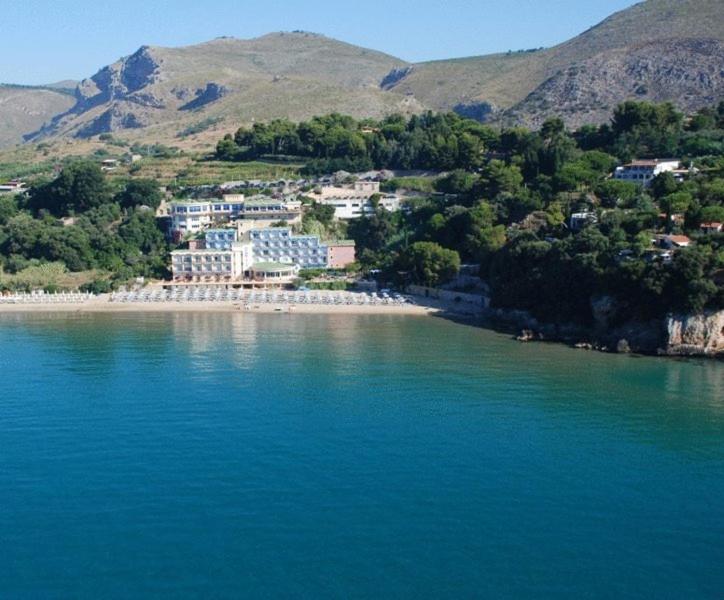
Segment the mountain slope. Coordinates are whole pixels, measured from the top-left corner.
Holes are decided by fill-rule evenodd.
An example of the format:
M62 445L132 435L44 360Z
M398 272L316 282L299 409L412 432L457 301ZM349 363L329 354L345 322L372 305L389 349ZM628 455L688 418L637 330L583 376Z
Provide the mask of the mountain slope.
M196 141L209 140L241 124L281 117L297 120L337 110L358 117L379 117L393 112L410 113L426 110L452 110L477 119L537 126L550 115L561 114L570 126L607 120L614 105L630 98L673 102L687 112L721 100L724 94L724 13L721 0L648 0L617 13L573 39L549 49L410 64L388 55L305 32L277 33L250 40L222 38L207 43L181 48L143 47L76 85L75 100L61 94L67 82L34 90L0 89L0 145L18 142L22 133L28 141L49 137L88 138L101 133L121 131L131 140L169 142L188 131L207 130Z
M55 115L68 109L73 105L73 98L67 94L42 87L28 87L22 86L0 85L0 147L9 146L23 142L22 134L37 128Z
M556 47L535 52L524 52L424 63L415 66L390 89L412 95L420 101L437 109L450 109L490 105L493 110L500 112L516 107L508 116L509 122L522 116L524 122L539 122L542 114L552 114L558 107L568 109L567 119L571 124L600 119L604 104L596 105L589 110L584 103L576 105L569 97L562 106L558 94L549 95L547 91L566 87L562 75L571 68L584 66L589 74L588 82L606 78L609 73L595 67L602 65L620 69L619 74L624 81L607 96L617 96L616 103L636 95L636 77L625 73L637 70L632 59L627 65L622 60L628 52L641 54L641 47L648 47L650 59L667 59L663 54L657 56L656 52L674 52L682 62L671 67L675 70L693 65L699 58L710 64L719 60L718 45L701 46L697 43L707 40L724 41L724 10L721 0L648 0L615 14L577 37ZM650 87L672 91L643 97L660 100L679 100L677 81L670 81L662 65L655 78L649 81ZM692 84L685 89L688 96L701 92L702 103L689 101L682 108L705 104L710 97L709 88L711 81L698 88ZM535 115L527 115L534 104L549 107L549 112L537 110ZM721 85L722 73L711 73L716 88ZM577 85L583 87L587 82L579 78ZM559 78L557 83L549 82L549 78Z
M400 59L312 34L298 32L272 34L252 40L220 39L200 45L181 48L159 48L145 47L81 82L77 89L77 102L73 108L30 137L35 139L49 135L72 135L83 137L120 129L138 129L162 124L177 130L200 118L233 119L237 122L278 117L305 118L331 110L343 110L357 116L378 116L393 111L420 110L415 101L381 90L379 84L390 70L406 66Z

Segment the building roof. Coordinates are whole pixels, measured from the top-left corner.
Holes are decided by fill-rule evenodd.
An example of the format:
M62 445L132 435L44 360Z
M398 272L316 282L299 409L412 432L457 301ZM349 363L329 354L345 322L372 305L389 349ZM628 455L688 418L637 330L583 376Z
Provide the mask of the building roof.
M329 246L355 246L355 241L353 240L333 240L335 241L331 241L325 242Z
M189 248L185 249L178 249L171 252L171 255L193 254L194 255L210 255L227 254L231 255L232 251L231 249L220 249L200 248L194 249Z
M252 271L263 272L286 271L293 271L297 269L297 265L290 263L266 262L255 263L252 267Z
M701 223L700 227L705 228L720 228L724 225L720 222L704 222L702 223Z
M253 199L249 199L244 201L244 206L283 206L285 201L281 200L277 200L270 198L255 198Z
M669 235L665 237L667 239L674 243L679 244L687 244L691 242L691 240L688 236L682 235Z
M658 165L664 163L681 163L680 159L670 158L665 159L635 159L619 168L618 169L633 167L643 167L654 168Z

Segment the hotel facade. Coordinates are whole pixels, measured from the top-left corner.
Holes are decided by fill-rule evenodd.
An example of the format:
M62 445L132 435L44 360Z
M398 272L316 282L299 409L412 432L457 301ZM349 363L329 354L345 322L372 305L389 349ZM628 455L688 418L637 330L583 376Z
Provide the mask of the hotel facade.
M225 195L221 200L206 200L202 201L192 200L174 201L169 204L170 231L173 238L179 240L190 234L198 233L216 225L244 219L250 227L263 227L275 222L284 221L290 224L301 223L301 202L278 200L262 196L246 199L243 194Z
M281 279L295 276L300 269L319 268L343 268L354 261L354 243L350 241L322 243L317 235L296 235L288 228L278 228L256 229L246 232L239 228L208 229L203 239L192 240L187 249L174 250L171 254L171 267L174 281L180 282L207 281L238 282L250 279Z

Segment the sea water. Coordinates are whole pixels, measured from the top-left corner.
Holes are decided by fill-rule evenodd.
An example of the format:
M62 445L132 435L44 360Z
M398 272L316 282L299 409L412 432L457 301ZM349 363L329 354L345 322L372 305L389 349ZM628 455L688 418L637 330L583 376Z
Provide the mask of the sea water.
M724 363L712 361L658 359L591 353L554 345L516 343L503 335L433 317L177 313L105 315L0 315L0 598L724 598Z

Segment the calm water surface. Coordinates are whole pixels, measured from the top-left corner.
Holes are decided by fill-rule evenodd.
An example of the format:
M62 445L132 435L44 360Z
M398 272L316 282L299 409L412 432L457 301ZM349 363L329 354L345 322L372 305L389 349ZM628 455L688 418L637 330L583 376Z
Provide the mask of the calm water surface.
M553 346L519 344L496 334L434 318L349 316L182 314L174 315L0 316L0 598L262 598L724 598L724 363L610 356Z

